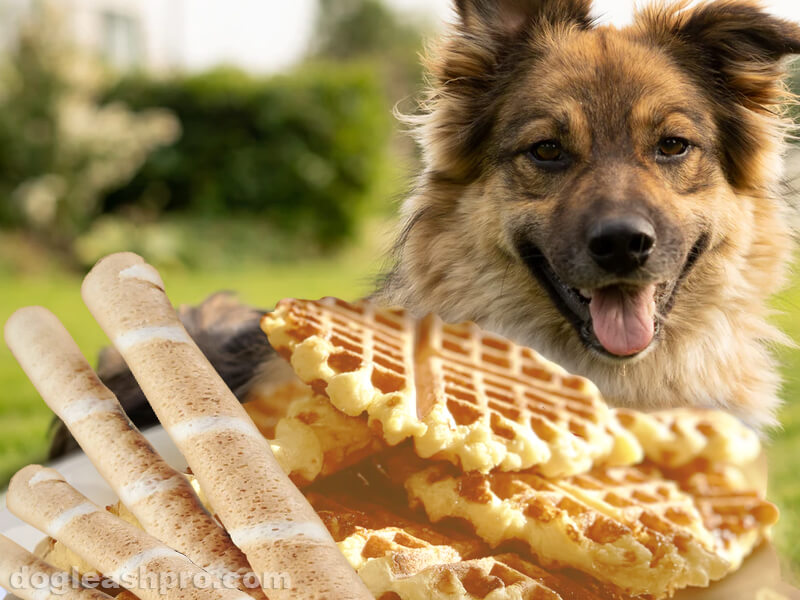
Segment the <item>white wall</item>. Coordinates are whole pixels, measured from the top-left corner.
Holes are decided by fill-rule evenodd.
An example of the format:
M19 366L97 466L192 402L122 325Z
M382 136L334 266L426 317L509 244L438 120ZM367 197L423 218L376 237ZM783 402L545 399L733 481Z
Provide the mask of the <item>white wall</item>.
M79 45L91 51L101 54L119 67L139 66L150 70L161 71L185 67L185 44L184 25L186 18L184 11L184 2L194 0L0 0L0 44L5 44L14 37L19 21L32 10L36 3L46 1L61 14L70 37ZM115 26L117 31L116 35L109 33Z

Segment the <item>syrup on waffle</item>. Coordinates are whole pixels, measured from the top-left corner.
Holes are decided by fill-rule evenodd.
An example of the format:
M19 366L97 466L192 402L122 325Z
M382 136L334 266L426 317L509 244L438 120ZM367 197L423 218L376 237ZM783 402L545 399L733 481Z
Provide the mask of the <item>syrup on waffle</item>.
M371 426L379 428L385 440L393 445L412 436L419 456L446 459L469 471L514 470L536 467L549 477L586 471L595 461L626 465L640 460L642 449L632 434L622 428L591 382L569 374L534 351L487 332L470 323L449 326L431 314L418 323L402 310L379 308L367 302L351 304L331 297L318 301L285 300L261 322L274 348L290 361L298 376L320 393L327 395L336 408L354 417L367 413Z
M405 484L412 500L422 505L433 522L450 517L466 520L481 538L493 546L514 540L522 541L548 566L568 565L634 594L650 594L659 598L687 586L705 586L729 572L729 564L716 551L715 544L691 498L674 483L659 476L655 468L617 467L598 468L590 473L551 481L531 472L520 473L460 474L447 465L435 465L409 477Z

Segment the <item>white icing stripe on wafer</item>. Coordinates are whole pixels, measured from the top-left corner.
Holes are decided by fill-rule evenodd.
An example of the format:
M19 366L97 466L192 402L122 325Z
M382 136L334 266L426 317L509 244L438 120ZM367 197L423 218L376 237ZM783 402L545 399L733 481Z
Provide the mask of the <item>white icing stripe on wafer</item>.
M122 270L119 274L120 278L125 279L136 279L154 284L155 285L162 289L165 288L163 282L157 270L148 264L137 264Z
M59 415L66 425L71 425L91 416L100 413L121 412L121 407L116 399L103 399L92 396L85 396L70 403L61 410Z
M131 507L139 502L147 499L157 493L166 492L173 490L179 487L184 480L183 476L178 475L167 479L155 479L151 476L147 476L125 486L119 490L119 497L126 506Z
M64 511L48 523L46 527L46 532L50 537L57 538L60 531L73 520L85 515L92 514L100 511L97 507L90 503L82 503Z
M191 339L183 328L178 326L157 326L131 330L116 337L114 341L115 345L119 351L123 352L137 345L156 340L165 340L180 343L191 343Z
M236 417L200 417L188 420L169 428L169 434L176 443L179 443L196 436L211 433L217 433L225 431L233 431L246 434L250 436L261 437L261 435L252 422Z
M66 481L63 477L56 473L45 470L42 470L31 477L28 484L31 487L40 483L50 481Z
M145 567L151 562L157 559L162 558L178 557L182 560L186 560L184 556L173 550L167 547L162 546L143 551L129 559L124 564L114 571L106 574L112 580L118 582L130 574L136 573L140 568Z
M322 525L317 523L309 522L274 521L252 526L233 530L229 533L237 547L241 548L266 542L302 537L312 541L328 544L331 540L330 532Z

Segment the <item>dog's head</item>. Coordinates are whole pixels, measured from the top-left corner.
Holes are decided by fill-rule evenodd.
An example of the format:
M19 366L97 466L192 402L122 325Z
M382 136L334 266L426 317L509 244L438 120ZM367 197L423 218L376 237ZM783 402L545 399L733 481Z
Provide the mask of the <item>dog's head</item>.
M419 193L410 203L411 217L404 241L403 285L414 290L406 302L456 318L474 318L512 335L530 322L551 341L531 340L564 361L580 352L605 365L640 359L668 339L680 338L679 328L703 327L711 303L720 304L719 289L732 277L740 295L762 296L778 276L776 264L784 262L788 241L772 191L778 178L783 128L777 105L784 100L782 58L800 51L800 27L768 14L749 0L721 0L689 8L686 3L655 5L638 13L632 26L621 29L593 25L589 0L456 0L458 21L430 61L432 92L420 132L427 167Z

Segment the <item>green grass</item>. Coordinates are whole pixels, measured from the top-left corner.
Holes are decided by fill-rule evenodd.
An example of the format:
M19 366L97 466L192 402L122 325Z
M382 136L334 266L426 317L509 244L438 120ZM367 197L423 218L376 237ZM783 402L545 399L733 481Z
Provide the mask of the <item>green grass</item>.
M781 519L775 531L775 541L795 579L800 580L800 475L800 398L800 348L783 348L779 351L784 379L784 387L782 393L785 402L779 417L782 427L772 435L768 448L770 487L769 498L781 507ZM800 273L795 273L792 284L774 300L773 304L781 313L776 320L782 328L796 343L800 343Z
M174 303L198 303L214 290L235 289L246 302L268 308L283 296L316 297L327 295L355 298L369 290L380 265L381 249L380 235L375 230L363 244L334 258L306 261L295 264L267 264L247 262L234 268L193 271L161 269L169 294ZM800 419L800 349L784 348L780 352L786 383L783 394L786 402L781 414L782 429L773 433L768 451L770 463L770 498L781 506L782 517L776 532L776 542L791 571L800 573ZM48 441L48 428L52 415L28 381L4 345L0 344L0 488L17 468L25 464L44 460ZM0 321L4 322L13 311L24 305L41 304L53 310L72 334L92 363L100 348L109 343L80 300L80 277L63 275L44 270L27 277L13 276L0 270ZM775 306L783 313L777 319L782 328L800 342L800 274L791 286L775 300Z

